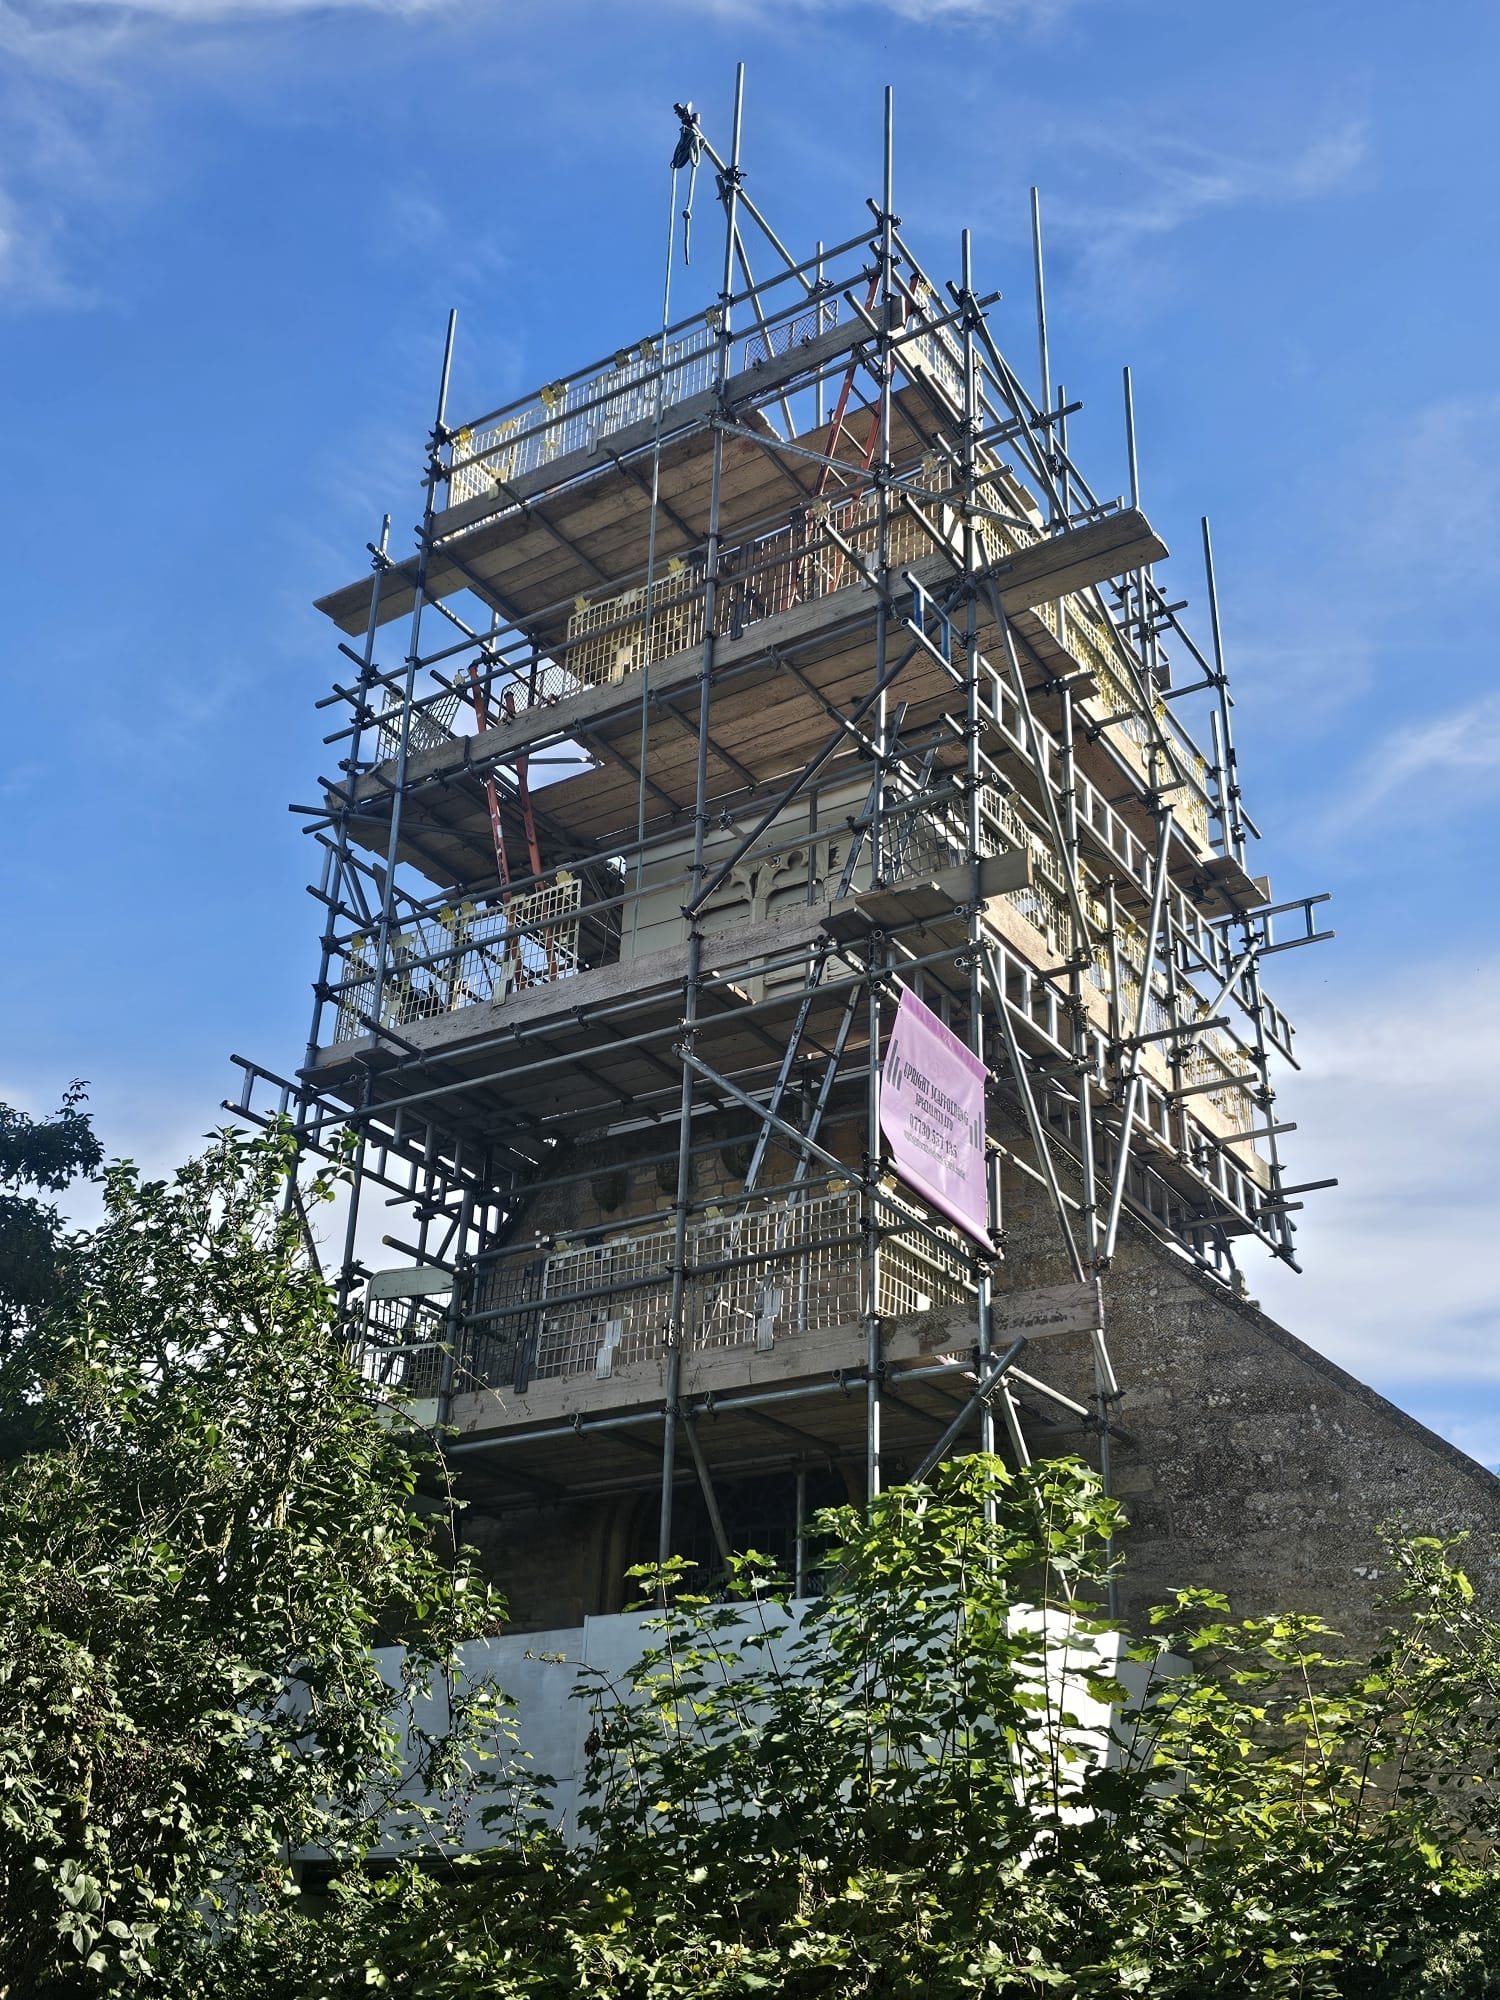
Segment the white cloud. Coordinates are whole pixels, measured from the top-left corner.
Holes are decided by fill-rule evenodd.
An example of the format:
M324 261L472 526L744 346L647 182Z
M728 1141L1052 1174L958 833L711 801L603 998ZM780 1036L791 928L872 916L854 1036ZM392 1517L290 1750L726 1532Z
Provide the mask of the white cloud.
M0 52L14 59L18 65L34 73L73 77L97 68L110 55L128 24L118 10L103 8L86 9L63 0L64 13L36 8L23 1L0 0Z
M124 1085L95 1073L88 1081L86 1106L108 1159L133 1158L146 1178L162 1178L203 1149L209 1129L232 1121L217 1105L239 1079L226 1065L217 1064L187 1084L169 1074L139 1075ZM55 1116L62 1094L76 1074L72 1068L48 1064L46 1073L24 1066L0 1079L0 1099L38 1120ZM100 1191L94 1183L78 1182L56 1200L61 1211L75 1227L93 1227L103 1215Z
M1378 570L1392 587L1430 599L1439 582L1471 590L1480 577L1493 575L1500 560L1500 393L1445 398L1419 407L1393 425L1383 425L1356 471L1366 497L1366 542L1372 570Z
M76 279L67 233L90 209L132 198L142 179L141 156L150 154L147 101L137 86L154 64L181 63L208 74L234 59L252 37L275 50L277 37L304 23L341 19L345 35L377 21L415 29L439 19L518 31L524 19L550 21L546 0L0 0L0 306L94 306L100 293ZM926 24L972 30L987 24L1040 28L1072 12L1079 0L692 0L697 12L798 34L809 20L826 21L835 32L861 10ZM599 0L565 1L567 14L585 31L594 12L613 29L621 17ZM687 13L686 0L640 0L639 16L664 24ZM52 130L41 144L37 129L44 120ZM482 248L474 261L492 261Z
M17 36L28 35L37 43L49 36L86 28L102 33L135 19L152 18L201 25L260 16L272 17L354 10L401 15L430 12L455 4L455 0L47 0L42 26L36 25L40 10L20 3L0 10L11 23Z
M660 12L707 14L719 19L747 21L764 28L787 24L790 16L815 16L843 19L858 12L890 14L918 24L975 28L988 24L1044 27L1075 11L1080 0L642 0Z
M0 299L13 306L42 307L85 306L95 302L92 290L73 281L65 271L58 247L63 228L53 202L19 199L0 186Z
M0 0L0 302L30 306L74 306L94 303L92 290L71 276L66 253L69 219L77 203L94 201L115 186L118 163L115 142L119 129L119 90L107 73L81 92L69 76L34 74L26 56L7 67L2 58L11 51L10 16Z
M1500 393L1479 393L1423 403L1370 403L1358 435L1321 466L1317 532L1297 524L1270 546L1262 574L1238 578L1231 648L1237 703L1263 727L1279 728L1294 709L1299 738L1325 737L1339 770L1332 799L1308 796L1303 828L1314 839L1339 834L1383 808L1424 815L1464 802L1440 789L1448 779L1482 797L1500 766L1500 703L1473 683L1493 684L1496 649L1480 614L1486 590L1500 574ZM1466 626L1478 634L1477 644L1460 637ZM1451 709L1432 713L1446 692ZM1377 740L1372 726L1392 724Z
M1463 707L1421 723L1405 723L1392 730L1369 751L1347 794L1333 805L1328 816L1329 827L1341 830L1383 811L1396 811L1416 819L1438 814L1450 819L1456 811L1482 803L1500 777L1500 694L1488 693Z
M1014 21L1044 24L1071 10L1072 0L867 0L872 6L916 22L949 22ZM851 11L862 0L798 0L807 10L820 12Z
M1299 1041L1306 1068L1283 1087L1276 1111L1299 1125L1289 1145L1297 1182L1338 1175L1339 1188L1311 1194L1299 1221L1300 1278L1276 1265L1249 1269L1250 1289L1295 1332L1378 1388L1414 1383L1474 1384L1493 1397L1500 1385L1500 1270L1492 1250L1495 1231L1490 1179L1494 1132L1500 1119L1500 1076L1492 1057L1500 1041L1500 960L1404 970L1384 983L1304 1007Z
M37 17L43 10L19 0L0 5L0 44L41 50L49 41L64 46L70 38L115 36L135 23L154 21L200 26L341 12L367 12L405 18L444 12L504 16L506 9L498 0L46 0L41 26ZM862 8L920 23L980 24L984 22L1046 24L1072 11L1076 0L783 0L783 4L807 14L846 15ZM774 11L774 0L707 0L706 11L719 15L763 17ZM678 11L675 0L656 0L656 11Z
M1362 120L1349 120L1341 126L1309 144L1281 175L1260 170L1260 179L1269 181L1273 193L1280 192L1299 198L1315 198L1344 186L1365 164L1369 151L1366 131Z
M1408 1392L1401 1385L1391 1384L1386 1391L1404 1409L1473 1458L1493 1470L1500 1470L1500 1397L1495 1397L1490 1408L1479 1407L1472 1396L1444 1394L1429 1384L1416 1385Z
M236 49L242 36L342 16L354 27L358 16L419 24L443 17L492 22L502 30L519 26L524 16L543 16L548 0L0 0L0 56L9 56L18 71L93 90L121 85L128 61L212 58L219 49Z
M1062 194L1048 200L1048 225L1059 237L1077 244L1095 282L1106 286L1113 297L1122 286L1135 290L1148 281L1139 268L1143 246L1174 232L1214 210L1253 205L1279 205L1326 197L1350 183L1368 159L1368 141L1363 121L1349 118L1293 150L1272 146L1257 154L1221 150L1152 127L1133 110L1107 129L1095 125L1071 135L1075 144L1101 161L1107 172L1090 171L1089 184L1123 178L1128 192L1107 204Z

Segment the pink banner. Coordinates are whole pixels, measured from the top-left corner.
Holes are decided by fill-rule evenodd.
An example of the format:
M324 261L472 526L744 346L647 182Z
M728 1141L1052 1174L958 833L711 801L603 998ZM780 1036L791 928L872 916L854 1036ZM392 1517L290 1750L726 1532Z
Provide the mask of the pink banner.
M882 1070L880 1124L901 1177L950 1219L989 1248L984 1099L985 1066L933 1012L908 991L903 991Z

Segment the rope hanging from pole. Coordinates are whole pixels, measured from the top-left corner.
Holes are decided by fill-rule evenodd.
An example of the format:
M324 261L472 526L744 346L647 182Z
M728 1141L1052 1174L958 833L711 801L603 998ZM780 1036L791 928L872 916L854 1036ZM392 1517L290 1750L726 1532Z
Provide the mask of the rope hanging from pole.
M697 115L690 103L673 105L680 122L680 134L671 161L671 168L674 178L685 167L689 172L686 203L682 212L684 227L684 264L690 264L690 232L697 173L704 143Z

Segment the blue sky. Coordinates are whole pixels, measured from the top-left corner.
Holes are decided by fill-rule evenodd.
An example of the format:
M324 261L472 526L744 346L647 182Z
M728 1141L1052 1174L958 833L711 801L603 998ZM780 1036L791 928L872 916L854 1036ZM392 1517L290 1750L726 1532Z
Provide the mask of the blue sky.
M1500 763L1495 594L1500 578L1500 381L1493 90L1500 24L1492 5L1386 0L1029 0L696 0L298 4L300 0L0 0L0 494L7 576L0 793L6 853L0 1095L41 1111L85 1075L108 1147L165 1168L214 1120L235 1049L291 1067L305 1038L316 912L303 890L311 857L285 804L315 798L333 638L309 600L354 575L384 509L408 545L446 308L460 311L453 412L484 409L648 331L658 319L674 98L691 97L723 134L735 60L747 61L746 184L794 247L855 233L878 181L881 88L897 86L897 207L929 266L951 271L966 222L1003 346L1033 374L1026 188L1043 192L1055 371L1087 405L1071 436L1097 490L1122 489L1119 368L1134 368L1146 508L1178 556L1162 576L1199 604L1198 516L1213 518L1248 797L1279 894L1333 890L1338 942L1274 961L1273 990L1300 1023L1306 1070L1284 1092L1296 1178L1341 1177L1304 1215L1305 1277L1252 1263L1250 1287L1279 1318L1488 1462L1500 1461L1500 1374L1487 1173L1500 1107L1495 805ZM701 186L702 260L681 284L709 285L710 189Z

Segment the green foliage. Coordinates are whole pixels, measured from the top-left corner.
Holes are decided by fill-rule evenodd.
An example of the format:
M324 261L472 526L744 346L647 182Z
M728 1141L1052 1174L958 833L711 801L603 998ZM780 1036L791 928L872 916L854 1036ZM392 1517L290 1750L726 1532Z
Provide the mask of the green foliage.
M289 1141L224 1138L168 1184L109 1169L104 1225L72 1243L68 1277L0 1362L0 1421L16 1446L0 1463L0 2000L155 1991L174 2000L337 2000L376 1992L427 2000L692 2000L767 1993L798 2000L1029 1995L1321 1996L1321 2000L1473 2000L1500 1993L1500 1636L1447 1545L1423 1537L1393 1544L1392 1630L1371 1657L1351 1659L1316 1617L1237 1619L1212 1592L1182 1592L1113 1681L1120 1638L1095 1616L1119 1512L1081 1462L1049 1462L1016 1476L985 1456L950 1462L929 1484L818 1517L832 1587L797 1613L762 1559L740 1559L728 1600L695 1594L685 1564L635 1572L649 1603L647 1651L623 1684L587 1681L589 1762L579 1823L565 1838L541 1817L546 1791L507 1751L503 1697L460 1671L459 1644L494 1629L499 1606L423 1521L445 1505L441 1467L386 1421L344 1356L287 1190ZM454 1852L464 1813L492 1827L484 1852ZM329 1879L299 1895L293 1858L324 1855ZM426 1691L443 1692L441 1733L415 1727ZM400 1688L382 1676L375 1646L400 1640Z
M826 1996L1123 1995L1476 1996L1500 1992L1494 1863L1497 1635L1444 1546L1420 1539L1398 1548L1400 1625L1372 1660L1342 1661L1316 1618L1235 1621L1211 1594L1184 1593L1133 1665L1134 1695L1099 1679L1103 1635L1081 1606L1100 1578L1114 1510L1081 1464L1049 1464L1015 1479L997 1462L973 1457L943 1469L930 1492L891 1491L865 1516L839 1509L818 1524L836 1543L834 1588L796 1628L754 1557L738 1564L739 1601L714 1603L684 1592L682 1565L637 1574L660 1601L650 1650L626 1686L593 1685L586 1841L573 1849L537 1832L437 1873L414 1866L378 1882L350 1873L339 1886L336 1924L292 1918L273 1934L240 1933L220 1991L279 2000L376 1992L457 2000L462 1996ZM1119 1718L1108 1765L1087 1704L1111 1696Z
M367 1851L391 1812L410 1754L424 1755L436 1805L402 1817L413 1832L473 1783L465 1748L496 1733L498 1696L486 1685L453 1690L453 1727L440 1739L404 1738L403 1709L451 1670L459 1640L494 1629L499 1608L467 1567L448 1565L412 1503L419 1461L374 1407L332 1328L329 1294L301 1252L300 1225L284 1200L291 1143L226 1135L170 1182L143 1182L128 1164L106 1170L104 1223L74 1243L70 1282L0 1364L0 1417L23 1445L0 1464L0 1996L110 1993L155 1978L161 1991L188 1991L195 1963L293 1890L290 1856L309 1845L351 1862ZM402 1689L385 1684L372 1647L383 1636L404 1642Z
M76 1080L65 1093L57 1115L40 1122L0 1102L0 1353L59 1295L70 1257L57 1207L20 1191L27 1188L60 1193L78 1176L92 1176L103 1160L103 1150L82 1107L86 1087Z
M10 1185L26 1185L61 1193L78 1175L91 1175L103 1162L103 1149L92 1129L91 1117L81 1109L87 1088L82 1081L75 1080L64 1094L59 1111L52 1120L36 1121L6 1105L0 1104L0 1182Z

